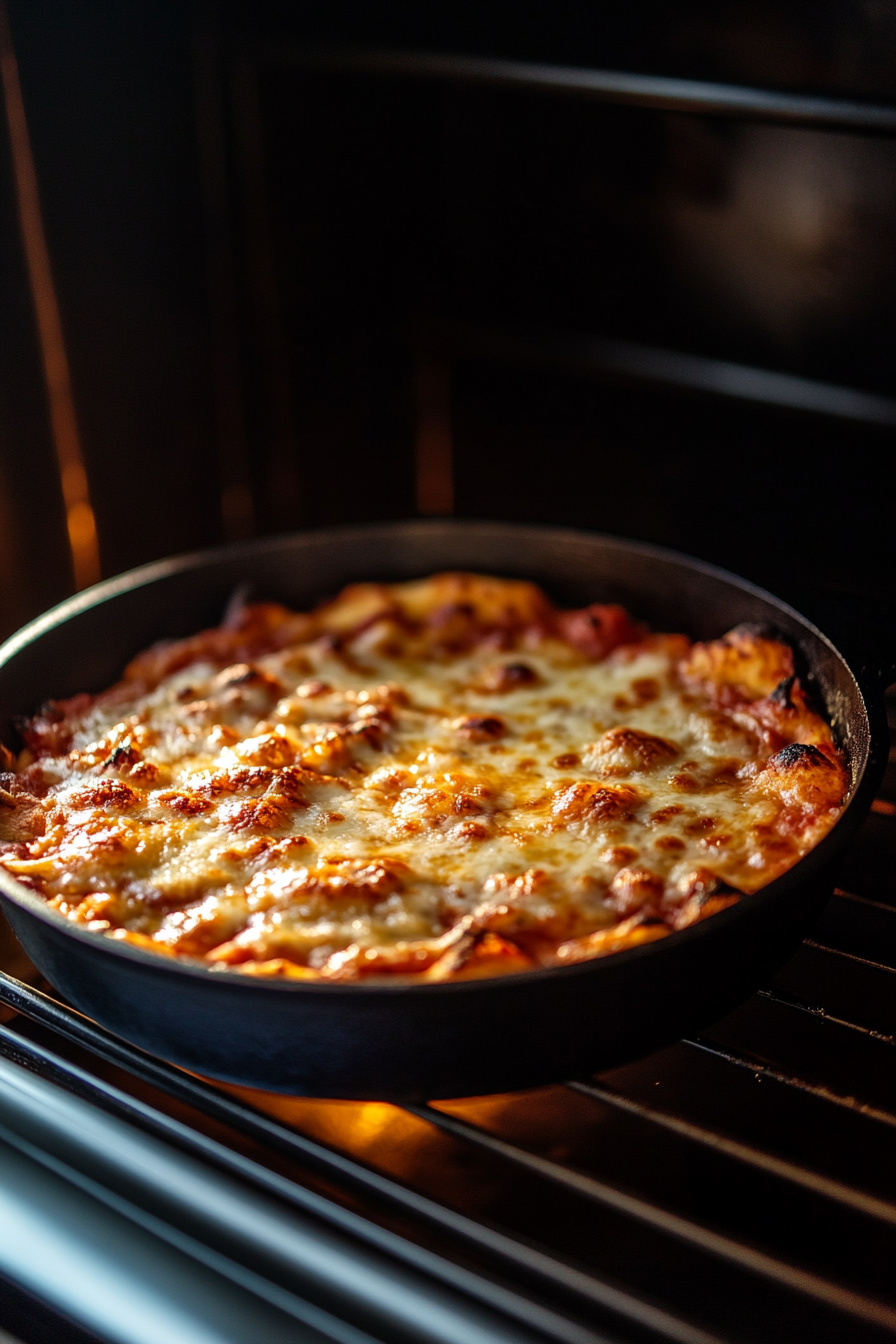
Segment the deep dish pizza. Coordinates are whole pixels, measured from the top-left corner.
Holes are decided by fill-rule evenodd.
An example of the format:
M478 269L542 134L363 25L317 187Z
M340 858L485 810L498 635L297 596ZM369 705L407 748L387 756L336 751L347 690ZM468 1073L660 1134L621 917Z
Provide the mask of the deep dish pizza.
M795 863L824 836L839 816L850 781L828 725L806 698L787 646L756 629L741 626L709 644L647 631L617 605L560 611L532 584L450 572L407 584L356 584L308 615L269 603L239 606L219 628L145 651L109 691L49 704L20 727L25 746L0 775L0 863L63 916L105 936L227 971L325 981L404 977L421 982L501 974L581 961L668 936L755 892Z

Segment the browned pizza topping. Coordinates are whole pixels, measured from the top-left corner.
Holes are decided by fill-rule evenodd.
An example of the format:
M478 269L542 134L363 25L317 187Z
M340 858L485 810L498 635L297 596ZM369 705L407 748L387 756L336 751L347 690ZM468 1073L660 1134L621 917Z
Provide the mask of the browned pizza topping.
M827 832L841 810L850 782L829 728L801 688L790 649L760 628L742 626L713 641L691 645L683 635L650 634L617 605L558 611L535 585L468 574L444 574L406 584L357 584L312 613L295 613L272 602L233 608L223 626L142 653L108 692L49 703L21 727L24 751L0 756L0 862L68 920L160 954L193 958L242 974L328 981L405 977L427 982L500 975L591 959L666 937L749 896L793 864Z

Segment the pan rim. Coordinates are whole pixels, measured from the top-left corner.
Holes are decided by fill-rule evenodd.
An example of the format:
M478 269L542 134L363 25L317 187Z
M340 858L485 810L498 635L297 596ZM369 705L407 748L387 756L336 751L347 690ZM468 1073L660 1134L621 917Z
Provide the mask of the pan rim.
M284 543L305 540L348 543L381 534L425 537L446 531L472 534L481 529L534 538L575 538L606 543L714 578L773 605L827 647L851 678L865 717L867 737L844 810L826 836L790 869L747 898L701 922L657 940L569 966L546 967L479 979L418 984L413 982L316 982L250 976L187 958L169 957L73 924L0 867L0 897L98 954L116 955L148 970L239 987L237 993L262 992L334 997L389 996L423 992L429 995L492 992L497 988L575 978L641 958L662 956L748 916L757 904L782 897L844 841L844 822L867 786L873 746L871 722L864 692L847 657L809 618L767 590L727 570L674 549L605 532L563 526L466 519L396 520L333 528L325 527L286 533L187 552L148 563L102 581L52 607L11 635L0 647L0 671L30 644L78 615L116 597L170 577L244 555L248 557L282 548Z
M611 533L547 524L518 523L485 519L398 519L343 527L323 527L282 533L181 553L126 570L64 599L14 632L0 646L0 669L36 638L77 615L119 595L227 557L275 551L286 542L316 538L347 543L382 532L426 535L447 529L471 533L484 528L517 535L525 534L542 538L577 538L622 546L636 554L681 565L709 577L715 578L772 604L794 619L829 647L854 677L847 659L834 644L808 617L768 590L724 568L672 548Z

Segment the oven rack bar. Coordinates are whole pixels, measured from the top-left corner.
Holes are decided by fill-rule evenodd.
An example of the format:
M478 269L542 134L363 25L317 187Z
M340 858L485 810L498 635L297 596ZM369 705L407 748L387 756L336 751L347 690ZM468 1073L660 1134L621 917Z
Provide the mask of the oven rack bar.
M847 1091L838 1091L828 1083L819 1083L794 1071L789 1071L784 1067L774 1067L757 1054L742 1051L704 1036L693 1040L685 1040L681 1044L713 1052L728 1062L758 1074L763 1073L790 1087L813 1094L832 1104L855 1111L896 1129L896 1108L887 1104L876 1104L865 1096L857 1096ZM766 994L761 997L787 1011L805 1015L810 1020L819 1021L817 1011L787 996ZM889 1046L889 1040L856 1024L825 1014L822 1020L826 1025L843 1028Z
M812 938L806 938L803 945L808 948L836 957L841 957L887 976L896 974L894 968L880 961L824 943ZM892 1040L892 1036L884 1039Z
M575 96L621 105L639 106L657 110L743 117L764 121L896 135L896 107L891 105L632 72L417 50L320 47L283 48L260 45L254 49L254 59L308 70L404 77Z
M10 982L7 976L0 986L4 1000L37 1020L52 1021L56 1030L62 1029L69 1037L140 1075L148 1076L155 1085L161 1084L171 1095L178 1094L209 1113L213 1113L244 1130L262 1131L267 1142L275 1139L282 1148L284 1136L290 1148L299 1150L306 1156L318 1146L301 1136L253 1113L250 1109L190 1077L122 1044L105 1032L37 991ZM703 1229L685 1224L642 1202L640 1209L633 1206L626 1212L644 1215L649 1221L658 1222L667 1235L681 1236L711 1253L721 1253L754 1273L768 1274L782 1285L810 1295L838 1311L845 1310L871 1324L892 1326L889 1308L861 1294L852 1294L761 1254L757 1257L750 1249L712 1236ZM598 1294L604 1306L623 1311L629 1318L640 1317L642 1324L660 1328L665 1338L696 1340L700 1337L691 1323L683 1327L674 1318L663 1320L662 1314L644 1310L644 1304L627 1302L624 1295L616 1296L604 1292ZM429 1122L461 1132L466 1141L489 1146L508 1160L541 1168L540 1160L510 1145L504 1145L471 1126L465 1126L427 1106L407 1110L421 1112ZM550 1164L540 1174L569 1184L579 1196L585 1187L593 1197L594 1189L576 1173ZM326 1164L339 1169L342 1176L350 1174L357 1178L360 1169L351 1170L354 1164L324 1149ZM86 1085L93 1100L108 1102L108 1098L97 1095L95 1081L83 1074L76 1080L82 1090ZM463 1218L454 1216L455 1225L468 1235L472 1229L481 1243L483 1229ZM600 1195L618 1203L627 1198L604 1187ZM34 1048L9 1031L17 1051L24 1047L29 1054ZM504 1250L519 1259L520 1246L505 1239ZM55 1078L71 1088L73 1079L62 1064L63 1075ZM439 1222L444 1223L447 1211L441 1206L433 1205ZM134 1102L119 1095L117 1103L133 1110ZM390 1183L375 1175L372 1182L382 1190ZM371 1173L360 1167L364 1184L371 1185ZM400 1187L402 1202L407 1203L409 1192ZM411 1200L420 1212L420 1200L411 1193ZM161 1116L162 1128L168 1128L172 1122ZM100 1084L100 1092L109 1090ZM537 1267L543 1271L545 1267L543 1263ZM864 1212L872 1212L866 1205Z
M886 429L896 429L896 398L786 373L605 336L572 331L481 327L463 324L449 328L442 337L443 343L457 356L517 366L544 368L586 377L613 377L648 385L673 388L861 423Z
M891 1112L860 1101L853 1097L835 1092L829 1088L812 1082L739 1051L721 1046L707 1039L698 1039L684 1043L713 1054L725 1063L807 1094L825 1102L858 1113L864 1117L891 1127L896 1127L896 1116Z
M609 1107L670 1131L694 1143L730 1157L739 1162L770 1174L876 1218L896 1225L896 1201L882 1199L820 1174L795 1162L782 1159L746 1142L738 1141L704 1126L632 1099L594 1078L588 1081L570 1081L566 1086ZM732 1063L741 1063L732 1057L716 1052ZM685 1042L701 1049L699 1042Z
M875 951L875 960L889 969L896 969L896 909L891 905L871 897L859 895L849 890L837 888L816 929L817 941L832 950L854 951L857 955L859 946ZM863 926L859 941L850 919L855 909L861 911ZM840 946L847 941L850 946Z
M218 1121L346 1184L394 1205L486 1253L496 1263L523 1269L528 1278L559 1291L583 1312L598 1310L636 1326L639 1339L665 1339L681 1344L718 1344L714 1337L654 1305L506 1235L451 1210L272 1119L214 1087L134 1047L43 993L0 971L0 1003ZM287 1182L211 1140L6 1027L0 1025L0 1054L103 1108L132 1121L269 1190L434 1277L539 1328L547 1337L588 1344L597 1338L592 1331L502 1287L494 1281L482 1279L293 1182Z
M453 1135L486 1150L505 1161L530 1170L557 1184L568 1186L578 1195L622 1213L643 1225L710 1255L832 1308L896 1332L896 1308L849 1289L724 1235L581 1172L522 1149L456 1116L443 1113L435 1107L406 1105L406 1109Z
M893 1035L885 1034L862 1024L837 1016L826 1010L813 1007L790 994L765 989L757 992L757 998L761 998L786 1010L790 1010L807 1015L810 1020L822 1020L826 1023L842 1028L890 1048L896 1045ZM896 1124L896 1106L888 1106L881 1114L886 1115L889 1122ZM684 1043L703 1046L705 1041L684 1042ZM835 951L834 949L819 948L824 951ZM850 958L857 961L861 964L861 959ZM864 965L872 965L866 961Z
M827 1024L835 1028L842 1028L848 1033L854 1033L889 1050L894 1047L894 1038L860 1023L841 1017L828 1010L802 1001L799 997L781 990L764 989L757 991L756 998L789 1012L800 1014L808 1021ZM888 1103L880 1112L896 1123L896 1106ZM685 1043L703 1046L707 1043L703 1038ZM836 954L835 950L816 946L818 950ZM858 958L847 958L848 961L855 961L861 966L863 962ZM833 1095L828 1087L825 1094ZM864 962L867 967L873 963Z
M763 1148L751 1128L724 1127L701 1111L694 1087L712 1087L712 1076L701 1065L709 1060L727 1075L727 1089L730 1093L732 1070L753 1080L776 1084L787 1099L795 1094L816 1108L836 1106L854 1126L863 1126L870 1120L890 1130L896 1127L896 1113L855 1096L839 1093L768 1060L706 1036L683 1041L676 1047L686 1064L697 1065L697 1072L685 1104L671 1100L660 1106L643 1092L627 1084L625 1068L610 1082L606 1076L565 1084L570 1090L592 1098L595 1102L662 1130L667 1130L713 1154L719 1154L876 1219L893 1225L896 1216L896 1182L883 1192L874 1190L870 1182L818 1170L809 1164L805 1150ZM805 1006L760 992L782 1007L814 1017ZM826 1018L821 1027L845 1025Z
M888 1052L894 1045L892 1033L882 1029L891 1022L894 985L891 968L806 940L793 959L791 971L780 972L770 988L757 994L757 1000L801 1013L816 1025L827 1024L862 1036ZM848 976L878 992L862 1006L846 1002L842 987L834 977L825 974L834 965L839 976ZM891 1087L887 1086L887 1109L896 1111L896 1095ZM801 977L797 972L801 966L804 971ZM866 1020L858 1020L863 1013Z
M320 1331L273 1306L238 1267L195 1253L170 1228L161 1236L159 1226L133 1208L103 1197L77 1174L25 1142L11 1138L0 1125L0 1274L4 1320L11 1324L8 1310L29 1302L40 1304L39 1319L21 1322L25 1338L62 1344L160 1344L242 1344L249 1339L258 1344L372 1344L368 1337ZM2 1344L21 1344L3 1331Z
M310 1328L313 1338L331 1339L340 1344L372 1344L372 1340L394 1340L407 1344L453 1344L460 1338L472 1344L535 1344L546 1337L535 1325L539 1310L533 1307L528 1324L508 1319L500 1310L501 1293L497 1290L490 1305L451 1291L346 1235L358 1217L346 1211L340 1230L313 1215L325 1202L318 1196L285 1200L284 1179L206 1137L200 1145L173 1120L169 1123L176 1145L59 1088L10 1061L0 1061L0 1135L8 1143L194 1258L231 1278ZM567 1322L559 1335L554 1321L553 1337L591 1344L605 1344L605 1338ZM182 1151L185 1137L195 1151Z

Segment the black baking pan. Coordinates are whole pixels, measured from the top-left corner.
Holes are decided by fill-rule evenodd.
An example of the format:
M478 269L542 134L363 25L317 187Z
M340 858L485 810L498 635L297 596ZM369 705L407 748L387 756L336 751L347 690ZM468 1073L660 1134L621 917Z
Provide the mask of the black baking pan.
M71 924L0 869L0 900L28 956L70 1003L127 1040L199 1074L269 1090L325 1097L423 1099L513 1090L577 1076L643 1055L707 1024L742 1001L789 955L832 892L840 855L870 806L887 756L882 676L856 675L842 654L811 622L779 600L735 576L670 551L614 538L564 530L499 524L437 521L314 532L232 546L151 565L91 588L24 628L0 649L0 732L12 742L15 715L32 712L42 701L105 688L133 655L158 639L179 637L216 623L236 586L249 584L253 593L305 609L354 579L398 580L453 567L533 579L564 605L618 601L656 628L709 639L744 621L771 627L793 646L806 683L826 709L850 766L853 781L847 808L826 838L782 877L710 919L663 939L597 960L499 978L440 984L327 984L264 980L155 955Z

